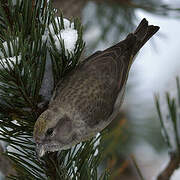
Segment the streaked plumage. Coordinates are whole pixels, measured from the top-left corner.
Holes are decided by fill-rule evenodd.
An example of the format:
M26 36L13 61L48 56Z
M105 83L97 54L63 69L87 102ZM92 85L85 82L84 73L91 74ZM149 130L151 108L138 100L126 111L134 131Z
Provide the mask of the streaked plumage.
M37 144L37 151L40 157L47 151L55 151L68 148L80 142L88 139L94 136L98 132L105 128L114 118L118 112L122 101L129 70L132 64L134 56L147 41L159 30L159 26L148 26L148 22L144 19L143 19L134 33L129 34L125 40L103 51L99 51L94 54L85 60L73 70L62 80L58 84L51 100L48 108L38 119L34 128L34 139Z

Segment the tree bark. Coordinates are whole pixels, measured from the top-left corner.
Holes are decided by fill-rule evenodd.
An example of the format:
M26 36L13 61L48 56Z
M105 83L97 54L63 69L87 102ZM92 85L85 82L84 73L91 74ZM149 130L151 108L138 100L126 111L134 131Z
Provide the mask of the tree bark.
M170 153L170 160L168 164L164 170L160 173L157 179L158 180L169 180L173 173L177 168L179 168L180 161L180 157L179 154L172 153L171 155Z

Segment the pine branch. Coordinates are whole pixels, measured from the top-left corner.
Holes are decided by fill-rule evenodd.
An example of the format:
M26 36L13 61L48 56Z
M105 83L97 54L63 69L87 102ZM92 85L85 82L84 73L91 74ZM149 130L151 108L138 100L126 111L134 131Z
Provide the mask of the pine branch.
M0 128L0 139L8 143L8 146L4 155L10 159L16 172L16 175L9 175L8 179L35 179L39 180L52 179L91 179L98 179L98 175L97 170L102 158L103 150L95 143L102 137L99 136L76 146L71 149L57 153L50 153L41 159L37 159L35 151L35 145L32 139L32 135L34 124L37 118L47 107L46 92L40 90L49 91L49 86L46 86L45 75L47 75L47 61L52 62L52 77L54 85L52 91L62 77L77 66L82 51L84 47L84 43L82 39L82 26L78 20L71 20L69 27L73 25L78 37L73 51L67 50L65 42L58 34L65 30L65 26L63 16L56 18L54 9L45 0L37 0L33 1L17 1L14 6L11 1L5 2L9 12L7 14L0 3L0 24L4 28L1 32L2 38L0 42ZM100 179L107 179L108 175L105 171ZM54 42L55 37L59 37L58 41ZM7 20L8 16L11 20L12 24ZM50 53L50 59L47 58ZM52 95L51 90L49 95Z

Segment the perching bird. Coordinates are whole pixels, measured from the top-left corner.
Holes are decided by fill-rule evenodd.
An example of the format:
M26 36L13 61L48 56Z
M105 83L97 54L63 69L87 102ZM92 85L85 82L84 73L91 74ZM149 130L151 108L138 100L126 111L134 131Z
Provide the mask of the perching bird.
M48 151L55 151L67 149L80 142L90 139L107 126L115 117L118 113L121 105L130 68L134 58L137 53L146 42L159 30L159 26L148 25L147 19L143 19L137 28L134 33L130 33L126 38L126 39L111 47L103 51L98 51L86 59L73 70L59 82L56 88L47 110L42 113L37 120L34 127L34 134L33 134L36 145L37 154L41 157Z

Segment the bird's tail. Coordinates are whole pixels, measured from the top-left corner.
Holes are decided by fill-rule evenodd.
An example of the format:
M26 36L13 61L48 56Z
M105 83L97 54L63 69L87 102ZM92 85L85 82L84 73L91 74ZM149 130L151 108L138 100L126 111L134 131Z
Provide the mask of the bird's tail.
M106 52L115 51L117 55L117 57L120 55L122 55L122 52L126 52L127 54L127 56L125 57L132 56L132 58L133 58L146 42L159 30L159 28L158 26L148 25L148 21L144 18L140 23L134 32L135 33L130 33L124 40L109 48L103 51Z
M147 41L159 30L159 27L158 26L148 25L148 21L144 18L140 23L139 26L138 26L133 34L134 34L136 38L136 42L133 49L133 55L137 55L136 54Z

